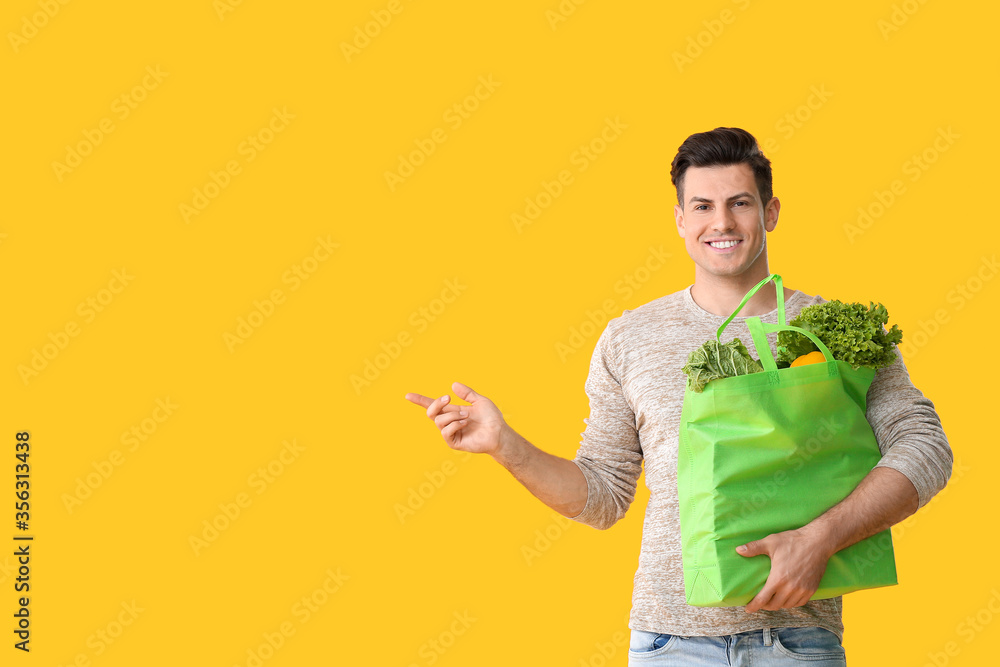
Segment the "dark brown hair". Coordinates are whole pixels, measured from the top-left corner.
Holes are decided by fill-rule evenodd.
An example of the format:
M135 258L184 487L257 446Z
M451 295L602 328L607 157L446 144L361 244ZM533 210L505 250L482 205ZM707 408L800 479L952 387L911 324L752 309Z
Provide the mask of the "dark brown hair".
M747 164L752 170L761 200L760 205L765 206L773 196L771 163L763 154L755 138L748 132L740 128L718 127L711 131L692 134L680 146L671 166L671 180L677 192L678 202L683 209L683 187L685 172L690 167L728 166L738 164Z

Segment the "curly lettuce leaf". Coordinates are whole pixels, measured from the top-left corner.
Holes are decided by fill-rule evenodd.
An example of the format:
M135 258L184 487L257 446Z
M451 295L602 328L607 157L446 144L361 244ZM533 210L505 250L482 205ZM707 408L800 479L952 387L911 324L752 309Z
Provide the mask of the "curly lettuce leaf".
M708 341L689 355L688 363L682 369L688 376L687 387L693 391L700 393L708 382L714 379L748 374L763 371L761 364L753 358L739 338L734 338L730 343L722 343L714 339Z
M902 333L895 324L887 332L883 326L888 322L888 313L883 305L870 302L868 308L860 303L844 303L837 300L805 307L789 324L813 333L827 346L835 359L849 363L855 370L863 366L875 370L892 364L896 360L894 345L901 343ZM793 331L779 331L777 341L778 361L790 362L800 356L819 349L805 336Z

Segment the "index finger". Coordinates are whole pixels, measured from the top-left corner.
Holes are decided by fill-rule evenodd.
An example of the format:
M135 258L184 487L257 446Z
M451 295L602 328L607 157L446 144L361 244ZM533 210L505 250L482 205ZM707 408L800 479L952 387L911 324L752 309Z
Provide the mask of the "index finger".
M405 395L405 398L410 401L425 408L429 406L433 400L426 396L416 393L410 392Z
M746 605L745 609L746 613L754 613L762 608L770 602L774 595L774 587L769 578L760 592Z
M439 407L442 400L447 395L434 399L422 395L417 393L410 392L405 395L406 399L422 407L427 408L427 415L432 418L441 412L452 412L461 410L464 406L457 406L446 403L443 407ZM432 408L436 402L438 405L439 409Z

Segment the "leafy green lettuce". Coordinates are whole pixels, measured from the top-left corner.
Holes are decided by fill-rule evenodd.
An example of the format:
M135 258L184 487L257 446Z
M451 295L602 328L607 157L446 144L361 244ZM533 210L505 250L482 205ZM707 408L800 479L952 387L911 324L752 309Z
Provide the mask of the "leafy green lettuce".
M748 374L763 371L761 364L753 358L739 338L734 338L730 343L722 343L715 339L711 339L689 355L688 363L682 369L688 376L687 387L693 391L700 393L708 382L714 379Z
M859 303L846 304L837 300L805 307L789 324L804 329L817 336L829 349L835 359L847 362L855 369L864 366L875 370L892 364L896 359L893 346L901 342L902 333L895 324L887 332L883 326L888 322L888 313L883 305L872 303L867 307ZM802 355L819 349L805 336L793 331L779 331L777 340L778 361L790 362Z

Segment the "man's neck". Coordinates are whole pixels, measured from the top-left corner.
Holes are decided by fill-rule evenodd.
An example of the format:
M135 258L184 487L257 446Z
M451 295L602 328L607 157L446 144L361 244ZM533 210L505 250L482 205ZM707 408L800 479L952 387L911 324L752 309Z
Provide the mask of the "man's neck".
M738 306L748 291L769 275L766 271L762 274L748 272L740 276L722 277L706 274L696 270L695 282L691 290L691 295L697 305L707 311L727 318ZM776 290L773 281L760 288L739 313L741 317L762 315L777 309ZM785 286L784 297L786 302L794 291Z

